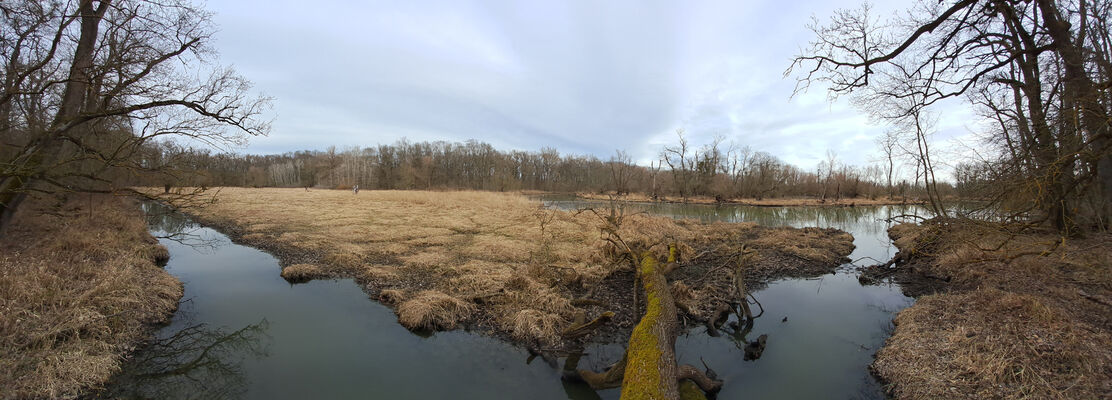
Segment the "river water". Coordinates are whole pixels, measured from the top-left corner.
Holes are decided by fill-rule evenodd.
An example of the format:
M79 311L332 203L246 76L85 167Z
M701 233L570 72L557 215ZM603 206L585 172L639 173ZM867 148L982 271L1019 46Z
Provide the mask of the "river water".
M263 251L232 243L226 236L155 204L145 206L152 233L171 251L166 269L185 283L185 295L171 323L157 331L155 344L140 350L108 387L103 397L153 398L338 399L372 398L451 399L575 399L618 398L616 389L596 392L582 384L561 382L559 365L530 357L526 350L491 338L460 330L419 336L401 327L390 309L370 299L352 280L327 280L291 285L280 277L278 260ZM835 273L811 279L781 279L754 293L766 311L747 335L710 337L703 328L695 328L678 338L676 348L679 361L699 366L705 361L726 382L719 399L883 398L881 389L866 368L890 331L893 314L912 303L895 285L860 286L849 264ZM851 259L867 258L859 264L888 259L895 252L886 236L888 216L919 211L913 207L892 206L843 208L792 207L780 208L662 204L635 204L628 207L670 217L728 221L752 221L767 225L836 227L854 235L856 247ZM579 366L601 370L622 357L622 343L590 346ZM766 350L759 360L743 361L742 347L761 334L769 335ZM571 209L603 204L565 197L541 197L548 207Z

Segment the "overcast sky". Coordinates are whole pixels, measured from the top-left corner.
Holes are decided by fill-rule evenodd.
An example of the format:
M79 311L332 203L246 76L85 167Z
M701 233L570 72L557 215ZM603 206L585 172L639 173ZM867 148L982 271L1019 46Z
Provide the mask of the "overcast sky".
M791 98L795 78L782 76L792 57L813 37L805 26L813 15L825 20L835 8L856 7L860 1L553 1L317 1L225 0L209 2L220 30L215 44L222 63L230 64L256 84L258 90L275 98L275 122L270 137L254 139L244 152L267 153L392 143L403 137L413 141L478 139L501 149L537 150L548 145L564 153L593 154L604 159L623 148L642 164L656 158L662 145L675 142L675 129L684 128L692 144L703 144L715 135L770 153L803 168L813 168L830 148L849 164L867 164L875 152L874 139L884 131L845 101L830 103L821 89ZM969 113L957 108L942 118L940 139L969 134Z

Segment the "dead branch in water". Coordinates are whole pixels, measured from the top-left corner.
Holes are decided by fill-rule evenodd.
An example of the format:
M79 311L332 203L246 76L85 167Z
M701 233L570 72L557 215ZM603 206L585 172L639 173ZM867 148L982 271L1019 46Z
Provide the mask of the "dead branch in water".
M585 316L582 312L576 316L576 321L570 326L561 332L561 336L566 339L572 339L582 337L591 333L611 320L616 315L608 310L589 322L585 321Z

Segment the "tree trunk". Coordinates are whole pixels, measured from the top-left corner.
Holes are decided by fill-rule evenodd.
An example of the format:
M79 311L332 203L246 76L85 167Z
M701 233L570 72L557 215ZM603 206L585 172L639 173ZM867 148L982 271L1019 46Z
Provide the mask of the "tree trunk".
M1110 138L1112 131L1106 110L1100 100L1100 94L1095 83L1085 69L1085 63L1081 45L1073 41L1070 29L1070 23L1061 16L1055 2L1050 0L1041 0L1037 3L1056 51L1062 58L1064 68L1062 97L1072 103L1076 117L1077 125L1087 131L1092 140L1091 151L1097 168L1096 175L1098 186L1098 201L1102 206L1098 216L1106 225L1112 216L1112 158L1109 147ZM1064 221L1067 223L1057 228L1064 231L1072 228L1071 221ZM1074 168L1072 163L1063 168ZM1063 149L1067 151L1076 151L1081 149Z
M81 20L80 33L60 106L49 131L38 133L13 160L12 164L21 166L16 170L38 172L45 160L56 160L64 144L57 139L62 132L61 127L78 115L85 103L89 82L88 72L94 62L94 53L101 20L110 5L111 0L101 0L95 9L92 0L81 0L78 10ZM7 225L18 206L26 196L27 186L31 183L34 173L22 174L6 177L0 183L0 235Z

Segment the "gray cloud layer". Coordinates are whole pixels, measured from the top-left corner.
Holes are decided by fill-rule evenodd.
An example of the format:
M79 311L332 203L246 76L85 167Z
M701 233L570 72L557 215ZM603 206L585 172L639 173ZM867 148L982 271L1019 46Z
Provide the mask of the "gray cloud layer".
M857 2L692 2L636 1L576 2L408 2L274 1L251 0L210 3L221 29L217 44L223 60L257 83L259 89L277 98L277 119L271 137L254 140L246 152L271 153L336 146L390 143L404 136L412 140L483 140L503 149L535 150L550 145L566 153L590 153L604 158L622 148L641 161L654 160L661 145L674 141L674 129L685 128L693 142L702 143L716 134L810 169L830 147L851 163L865 163L882 128L869 125L866 116L841 102L830 104L820 89L788 101L795 82L781 77L792 55L811 38L804 26L812 15L827 16L833 8L854 6Z

